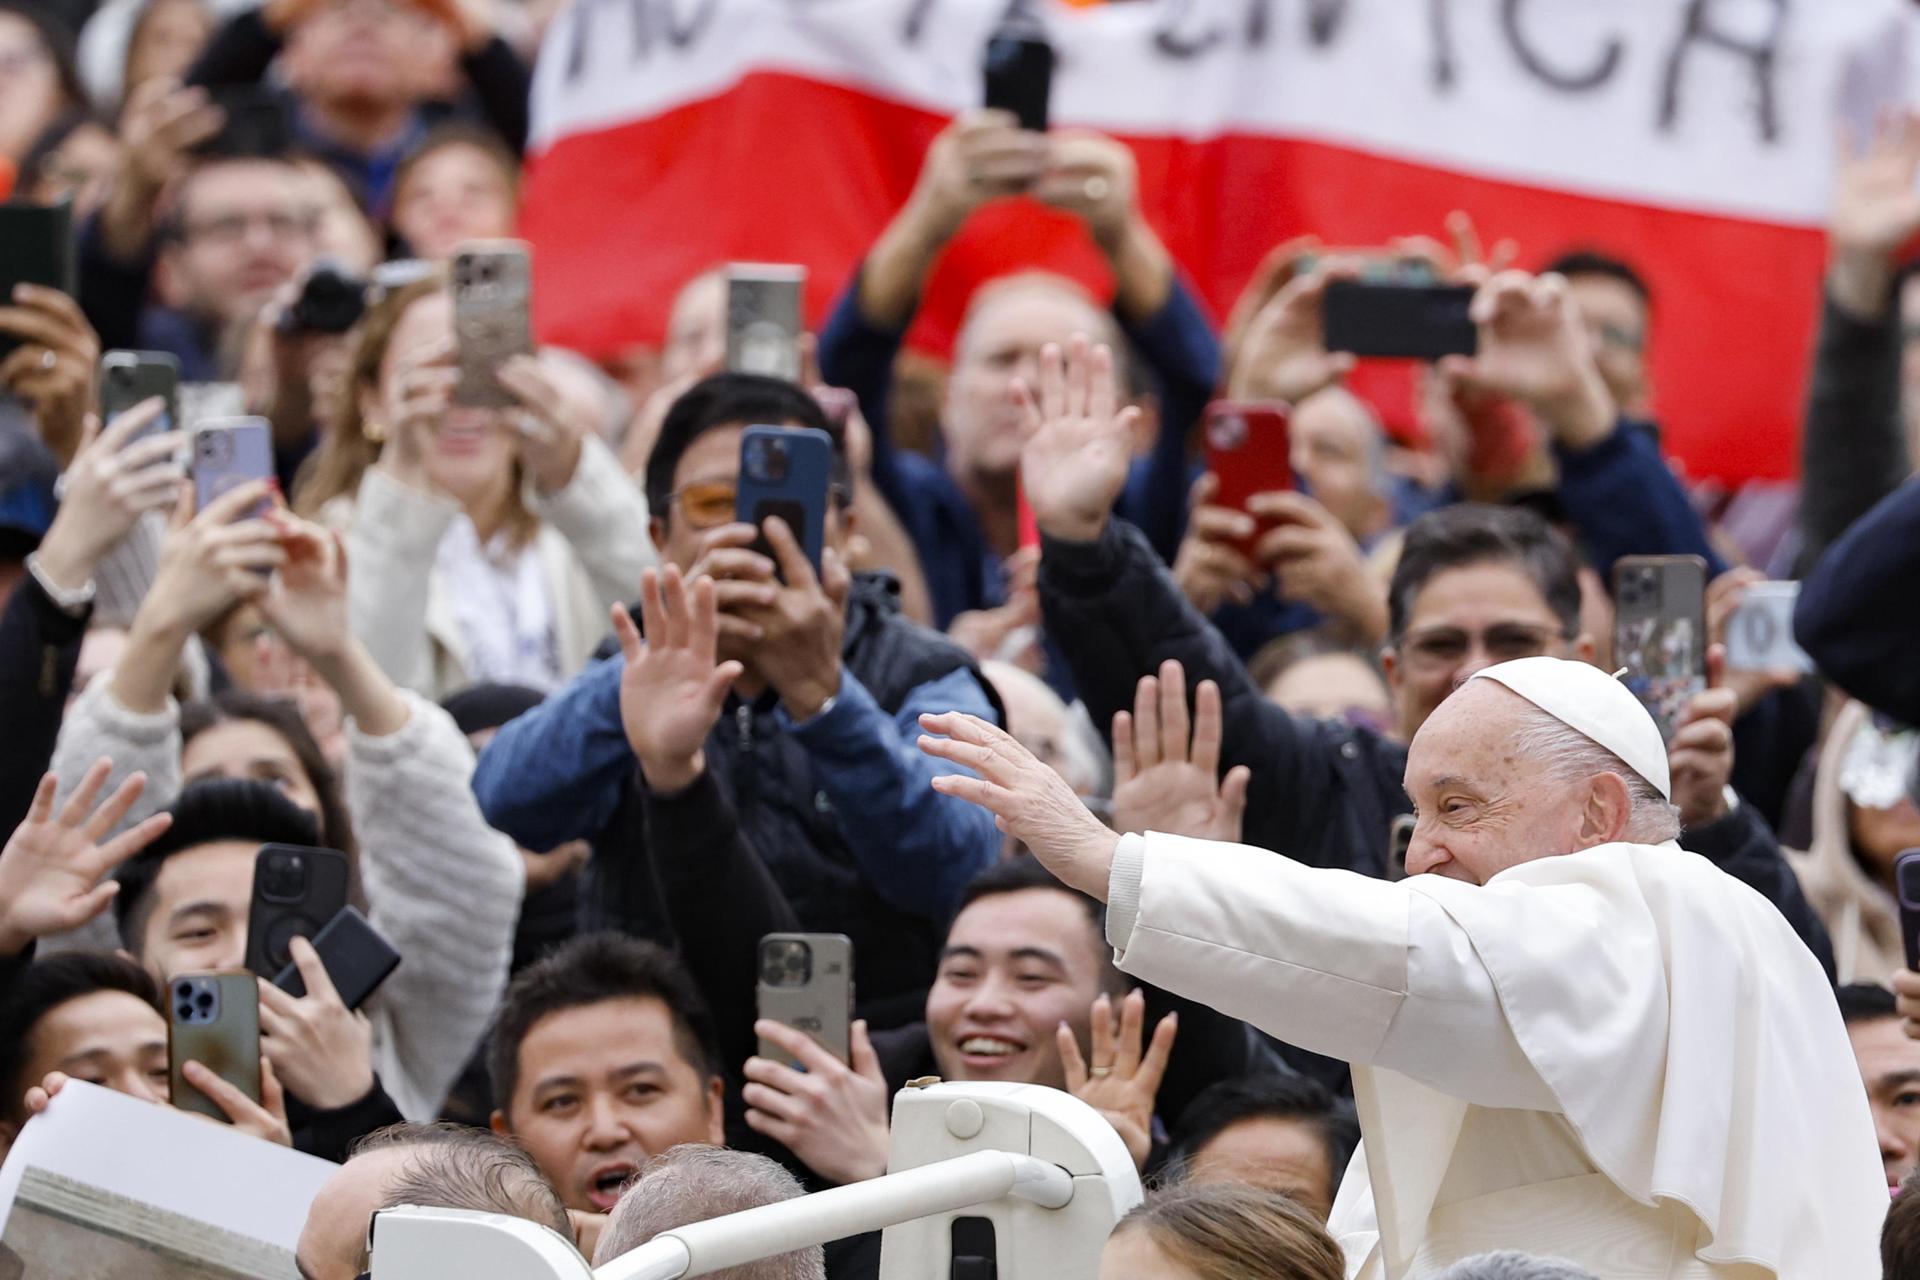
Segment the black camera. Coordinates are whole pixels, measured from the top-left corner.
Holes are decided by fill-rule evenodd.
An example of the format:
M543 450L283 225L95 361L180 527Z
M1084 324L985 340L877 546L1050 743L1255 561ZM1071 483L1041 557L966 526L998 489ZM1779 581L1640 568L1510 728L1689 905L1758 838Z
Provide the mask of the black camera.
M333 335L345 334L361 319L366 307L366 283L333 260L322 260L314 265L307 276L298 300L281 316L278 327L280 332L290 334L303 333Z

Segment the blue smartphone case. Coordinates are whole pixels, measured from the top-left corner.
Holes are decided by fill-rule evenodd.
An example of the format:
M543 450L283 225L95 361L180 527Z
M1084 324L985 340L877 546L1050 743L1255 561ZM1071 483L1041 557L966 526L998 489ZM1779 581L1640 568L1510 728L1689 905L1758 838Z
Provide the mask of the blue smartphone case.
M826 511L833 463L832 439L818 429L757 425L748 427L742 438L740 470L736 488L736 514L739 521L759 527L768 516L778 516L792 529L816 574L820 572ZM754 548L772 558L764 533Z

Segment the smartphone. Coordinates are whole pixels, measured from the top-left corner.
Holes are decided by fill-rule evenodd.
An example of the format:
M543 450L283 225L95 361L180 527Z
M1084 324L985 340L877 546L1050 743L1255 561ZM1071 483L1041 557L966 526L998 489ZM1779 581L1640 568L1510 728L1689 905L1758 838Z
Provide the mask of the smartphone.
M210 419L196 425L192 432L191 467L197 510L203 510L220 495L250 481L273 478L274 472L270 424L261 416ZM246 516L263 514L269 504L265 499Z
M987 108L1005 110L1014 115L1022 129L1042 133L1048 129L1051 78L1055 62L1054 50L1038 31L1029 26L1002 27L988 38L984 60L984 104Z
M266 844L256 854L245 966L258 976L273 980L292 962L288 944L295 935L311 940L347 906L349 871L346 856L338 851L281 844Z
M1213 504L1247 513L1249 500L1256 494L1293 488L1290 448L1288 407L1278 402L1219 402L1209 405L1203 417L1203 436L1207 469L1217 479ZM1272 521L1258 521L1254 533L1231 544L1251 561L1259 539L1274 526Z
M1461 285L1335 280L1327 283L1323 303L1324 340L1327 350L1363 356L1431 360L1450 354L1472 355L1477 351L1477 330L1468 313L1475 289Z
M1920 972L1920 847L1903 851L1897 856L1894 864L1896 893L1903 936L1906 968Z
M310 940L339 996L347 1009L357 1010L400 964L400 954L384 939L355 907L347 904ZM296 965L289 962L274 979L274 985L295 998L305 997L308 989Z
M740 466L736 490L736 519L760 527L769 516L779 516L793 532L817 575L820 571L824 537L824 525L833 465L832 438L818 429L757 425L748 427L742 437ZM774 558L763 531L753 549Z
M1617 561L1614 570L1615 626L1615 660L1627 669L1625 683L1655 719L1664 739L1671 740L1677 718L1690 698L1705 688L1705 652L1707 644L1705 613L1706 563L1698 556L1629 556Z
M223 111L225 118L218 132L193 149L200 155L225 158L283 158L296 147L293 123L285 99L257 85L228 84L205 87L211 102Z
M168 982L170 1093L172 1106L227 1122L227 1113L184 1078L182 1067L189 1060L196 1061L258 1103L261 1098L260 1043L257 978L250 972L224 971L180 974Z
M531 283L529 247L522 241L497 240L467 243L457 250L451 268L457 349L458 379L452 396L455 404L472 407L509 407L518 402L497 380L496 371L510 356L533 353L530 313Z
M844 1062L849 1061L851 1024L854 997L852 943L846 935L818 933L774 933L761 938L758 955L757 1008L758 1018L775 1021L805 1033ZM791 1056L763 1039L759 1043L759 1056L799 1066Z
M160 434L174 429L180 421L178 388L180 366L178 358L169 353L122 350L113 350L104 354L101 360L99 395L101 419L106 422L150 399L159 397L166 403L163 413L139 435Z
M77 289L76 245L70 201L64 200L51 204L16 202L0 203L0 301L10 305L15 285L32 284L49 287L73 297ZM10 334L0 333L0 359L18 348L22 341Z
M1794 671L1805 673L1813 671L1813 661L1794 640L1792 622L1800 587L1798 582L1769 581L1752 584L1746 591L1740 603L1728 618L1726 636L1728 668L1745 671Z
M731 371L765 375L797 382L801 375L800 339L803 332L803 293L807 272L803 266L770 264L730 264L727 269L726 368Z

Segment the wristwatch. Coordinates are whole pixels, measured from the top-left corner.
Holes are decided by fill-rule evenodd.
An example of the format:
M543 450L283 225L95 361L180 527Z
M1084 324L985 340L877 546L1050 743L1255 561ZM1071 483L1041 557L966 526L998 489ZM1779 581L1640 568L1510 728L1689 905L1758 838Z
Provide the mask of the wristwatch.
M61 612L75 618L83 617L95 599L96 591L95 584L91 578L75 588L63 587L53 582L42 569L37 552L28 555L25 562L26 568L41 589Z

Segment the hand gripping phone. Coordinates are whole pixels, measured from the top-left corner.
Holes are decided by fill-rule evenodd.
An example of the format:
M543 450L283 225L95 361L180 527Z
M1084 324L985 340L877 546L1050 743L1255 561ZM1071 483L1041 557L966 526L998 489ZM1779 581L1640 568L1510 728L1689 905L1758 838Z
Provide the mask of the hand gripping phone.
M261 978L273 980L291 963L290 941L297 935L315 941L319 932L347 906L349 874L347 857L338 851L281 844L266 844L256 854L246 956L246 967Z
M1282 402L1240 403L1222 401L1209 405L1202 420L1207 469L1217 480L1212 504L1248 513L1248 502L1255 494L1293 489L1293 475L1290 457L1289 410ZM1257 519L1254 534L1230 544L1251 561L1258 541L1274 524Z
M529 248L523 241L496 240L465 243L456 251L451 268L457 352L458 379L452 397L454 404L471 407L510 407L518 402L497 380L496 371L510 356L533 353L530 314L531 282Z
M173 430L180 422L178 386L180 367L178 358L170 353L121 350L113 350L104 354L101 360L99 395L101 420L106 423L149 399L160 397L165 403L164 412L141 435L158 434Z
M757 1009L759 1018L775 1021L807 1034L845 1063L850 1059L850 1031L854 998L852 943L844 934L776 933L761 938L758 956ZM798 1066L793 1058L763 1039L758 1047L760 1056Z
M354 906L346 905L310 940L329 978L346 1009L357 1010L400 964L401 956ZM297 999L305 996L308 990L297 966L290 961L274 979L274 985Z
M70 202L63 200L49 205L18 202L0 203L0 305L10 305L16 284L42 285L73 297L77 288L76 244ZM20 338L0 332L0 359L11 353L21 345Z
M251 972L226 971L182 974L171 979L167 985L171 1103L174 1107L228 1122L227 1112L184 1078L183 1069L185 1062L195 1060L257 1103L261 1100L260 1042L257 979Z
M1629 556L1615 562L1615 659L1628 670L1624 682L1654 717L1664 739L1671 741L1676 721L1690 697L1706 688L1705 562L1698 556Z
M748 427L742 437L740 466L736 489L736 519L760 527L769 516L779 516L793 532L817 575L820 570L824 539L824 525L833 465L832 438L817 429L757 425ZM753 546L756 551L774 558L763 533Z

